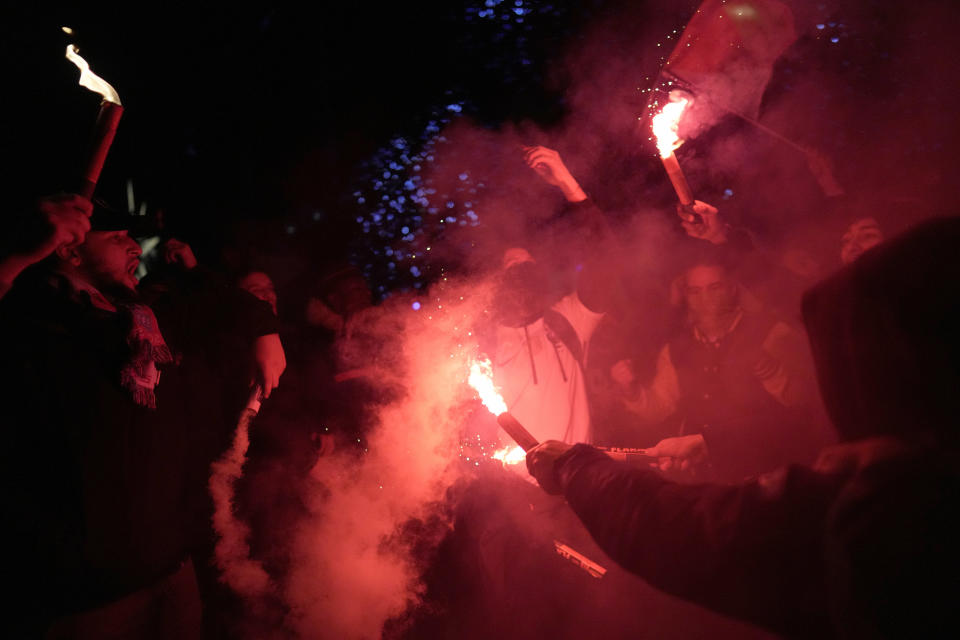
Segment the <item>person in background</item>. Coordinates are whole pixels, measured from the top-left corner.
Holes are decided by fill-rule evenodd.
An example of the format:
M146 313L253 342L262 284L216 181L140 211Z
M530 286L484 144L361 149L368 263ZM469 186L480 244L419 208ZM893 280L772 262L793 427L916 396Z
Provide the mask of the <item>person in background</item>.
M250 271L237 280L237 286L246 291L255 297L269 304L274 314L277 315L277 295L274 283L270 277L265 272L259 271Z
M304 361L292 358L290 367L285 370L285 383L278 399L264 406L260 421L270 423L275 418L287 424L287 428L273 429L267 428L259 431L264 435L272 438L281 449L285 449L287 443L282 443L291 424L299 424L306 429L305 433L313 447L301 447L298 443L297 450L305 452L313 448L316 455L330 455L335 449L334 435L328 426L323 426L322 407L324 398L319 398L311 384L311 378L308 371L303 369ZM272 279L266 272L259 270L249 270L238 277L236 281L239 288L267 303L276 315L278 307L278 298L275 285ZM312 466L315 456L307 455L307 467ZM295 467L304 466L302 462Z
M360 313L372 306L372 294L361 272L353 266L347 265L334 270L324 276L313 294L308 299L306 311L307 322L314 326L326 328L335 335L341 337L350 336L351 321Z
M281 339L279 322L270 305L234 285L229 278L198 262L190 246L175 238L169 238L158 247L158 259L140 286L140 296L152 305L171 342L183 356L179 374L187 380L189 407L195 425L194 448L205 463L197 468L193 486L203 486L193 501L192 519L196 524L192 554L203 603L205 635L216 638L227 633L232 596L223 585L213 560L215 536L210 526L214 507L206 490L210 462L222 455L230 443L241 411L254 394L263 400L261 411L272 403L286 369L286 355ZM263 428L253 431L262 435Z
M546 491L563 495L599 544L620 565L668 593L788 637L841 638L951 637L958 633L953 584L960 567L960 457L956 391L960 386L960 344L954 336L960 317L960 264L954 252L960 240L960 217L931 220L870 251L807 293L803 311L822 393L841 443L823 450L814 466L789 466L730 485L706 484L684 485L666 480L658 472L618 463L589 446L546 441L527 454L528 469Z
M884 239L884 235L880 226L876 219L872 217L864 217L853 221L846 229L841 238L840 257L842 264L847 265L855 261L865 252L882 243Z
M610 374L624 389L624 404L645 424L657 424L673 417L677 435L660 441L646 453L658 457L664 470L679 467L695 476L735 480L747 475L770 470L791 460L804 460L817 448L806 424L813 396L812 372L805 369L802 337L774 315L747 308L722 256L708 254L693 263L677 282L678 297L685 312L684 324L660 351L653 380L647 385L636 384L629 362L618 362Z
M494 381L501 389L509 410L538 439L557 439L569 442L592 442L592 436L584 370L593 333L615 296L613 258L617 255L604 220L556 151L545 147L527 147L524 160L546 183L556 187L563 195L569 209L563 215L573 218L583 247L574 247L567 258L573 267L583 256L575 290L560 295L552 294L552 274L524 248L514 247L504 252L493 303L495 316L494 346L491 350Z
M338 447L360 454L366 450L366 435L374 425L377 408L391 392L387 380L391 377L384 374L373 355L392 347L384 343L379 333L370 324L382 319L372 301L372 293L361 271L350 264L340 264L329 269L311 289L305 308L305 323L302 333L305 352L310 354L304 364L309 368L315 389L324 397L323 414L326 428L335 434Z

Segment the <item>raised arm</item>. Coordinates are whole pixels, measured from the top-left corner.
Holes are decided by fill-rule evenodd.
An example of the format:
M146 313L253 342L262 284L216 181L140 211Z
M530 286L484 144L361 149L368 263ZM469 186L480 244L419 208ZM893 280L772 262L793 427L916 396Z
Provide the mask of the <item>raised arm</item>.
M566 237L564 250L573 245L579 255L577 291L579 299L590 311L601 313L622 305L626 299L624 286L620 279L621 252L619 243L609 226L604 215L588 196L566 166L558 152L543 146L524 147L524 159L543 181L558 188L564 196L569 205L554 220L565 219L564 224L573 226L572 234Z
M13 235L6 248L6 255L0 256L0 299L12 288L15 280L26 268L43 260L61 246L82 244L90 228L91 202L85 198L74 194L65 194L43 198L38 202L36 213L25 221L24 228L13 230Z
M524 152L524 158L526 162L546 183L559 188L568 202L575 203L587 200L587 196L577 181L566 166L559 153L555 150L541 146L525 147Z

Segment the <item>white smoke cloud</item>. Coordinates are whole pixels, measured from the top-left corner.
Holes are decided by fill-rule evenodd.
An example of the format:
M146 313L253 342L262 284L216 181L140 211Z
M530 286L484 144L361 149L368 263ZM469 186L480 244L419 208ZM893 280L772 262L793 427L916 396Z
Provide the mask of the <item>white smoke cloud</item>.
M250 531L249 526L235 515L235 483L241 476L249 445L249 426L256 414L250 409L245 409L239 420L232 445L221 458L212 464L209 489L214 504L213 525L217 538L214 551L214 558L222 580L247 602L258 603L271 587L270 578L260 563L250 557L249 537Z
M470 360L476 355L477 341L472 326L484 313L483 287L459 285L443 282L428 296L420 296L421 309L413 311L410 299L392 298L380 308L370 309L359 317L354 333L364 353L351 352L349 345L344 357L357 363L365 357L378 373L377 385L401 390L398 398L380 409L375 428L368 438L369 451L357 461L347 456L321 457L311 473L314 483L305 496L310 512L291 539L291 571L282 588L289 611L288 625L297 636L315 638L380 638L385 623L415 605L424 593L420 578L423 569L411 555L411 541L402 536L403 526L412 519L443 521L440 505L446 491L459 476L458 453L461 427L471 393L465 383ZM382 348L371 351L370 344L379 344Z

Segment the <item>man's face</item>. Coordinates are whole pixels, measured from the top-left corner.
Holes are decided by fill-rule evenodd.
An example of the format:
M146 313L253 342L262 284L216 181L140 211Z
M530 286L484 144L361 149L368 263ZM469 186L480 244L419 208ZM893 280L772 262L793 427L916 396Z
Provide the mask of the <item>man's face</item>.
M274 284L267 274L260 272L251 272L238 282L240 288L247 291L259 299L269 303L275 315L277 314L277 296Z
M688 270L685 277L684 290L687 305L695 320L710 317L715 317L732 310L736 305L736 291L735 287L728 277L724 268L717 266L697 266Z
M497 289L495 301L495 312L499 323L505 326L514 327L526 326L544 314L548 304L548 284L546 276L538 264L531 261L526 261L512 266L503 273Z
M139 281L135 275L142 249L135 240L129 237L126 229L116 231L92 231L87 233L85 242L75 249L81 260L77 268L81 275L97 288L105 291L114 290L118 288L135 291Z
M844 265L852 263L865 251L881 243L884 238L881 230L876 220L872 218L862 218L851 224L841 238L841 249L840 253L841 261Z

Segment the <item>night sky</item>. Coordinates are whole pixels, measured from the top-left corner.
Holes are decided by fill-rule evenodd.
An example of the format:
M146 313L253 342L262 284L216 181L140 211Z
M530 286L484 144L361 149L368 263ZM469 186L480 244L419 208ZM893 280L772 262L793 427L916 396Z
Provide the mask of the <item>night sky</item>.
M149 214L162 207L170 230L188 239L211 259L226 245L241 246L254 236L267 256L295 252L300 260L275 268L290 272L352 258L387 292L422 279L405 264L400 278L381 248L414 241L428 204L409 197L395 207L396 220L375 222L376 210L363 195L400 151L395 142L402 139L410 157L453 121L466 118L488 132L518 125L551 131L593 131L606 149L589 157L589 169L579 168L586 186L602 192L603 181L657 170L650 151L620 135L642 112L645 98L638 91L656 70L655 41L682 27L698 2L593 2L567 3L468 1L451 2L315 4L297 7L139 4L46 10L30 6L4 10L2 47L7 64L4 145L12 162L6 176L15 201L71 187L99 99L76 84L78 73L62 56L66 44L74 42L96 72L116 86L126 109L98 194L125 209L127 179L133 182L138 207L145 201ZM899 136L887 123L909 119L911 106L920 105L921 141L900 145L910 165L911 154L954 162L951 141L958 137L950 115L956 100L951 64L956 48L942 17L950 3L924 2L910 7L936 7L939 13L916 28L910 21L924 12L897 4L834 1L826 3L791 2L801 38L777 69L768 93L776 99L810 87L793 81L814 69L839 80L834 87L823 86L819 109L793 132L836 156L883 136ZM603 55L622 64L633 55L637 60L608 87L593 88L595 105L584 109L583 86L603 79ZM732 169L720 177L713 171L707 195L716 199L730 191L742 192ZM483 214L456 202L456 223L482 227ZM716 147L735 126L728 123L699 143ZM393 171L384 188L402 189L411 174ZM696 180L697 146L686 152ZM875 180L875 172L860 173L847 182ZM649 197L649 179L630 194ZM659 177L654 192L670 203ZM59 30L64 24L76 30L72 39ZM612 209L625 204L608 193ZM933 122L923 108L940 114Z
M475 94L481 107L494 106L486 116L492 122L525 110L524 101L550 103L537 84L538 69L527 70L512 83L531 95L502 104L505 73L481 41L497 29L466 21L468 7L455 2L371 3L360 2L290 8L234 5L223 11L198 5L187 10L153 4L54 11L40 15L31 9L8 10L4 22L4 48L16 63L9 86L24 86L24 91L8 91L8 125L4 134L23 160L18 177L42 188L62 188L72 174L76 148L82 148L99 99L76 85L77 71L62 58L65 45L74 41L96 72L116 86L126 110L101 186L101 196L125 202L124 179L131 178L142 197L194 215L275 216L313 206L334 207L360 162L394 134L417 125L431 105L442 103L446 91ZM533 103L522 116L539 115L543 106ZM72 39L59 31L62 25L70 25L77 33ZM547 44L537 41L530 47L540 56ZM538 39L552 42L563 38L548 33ZM552 23L562 27L568 8Z

